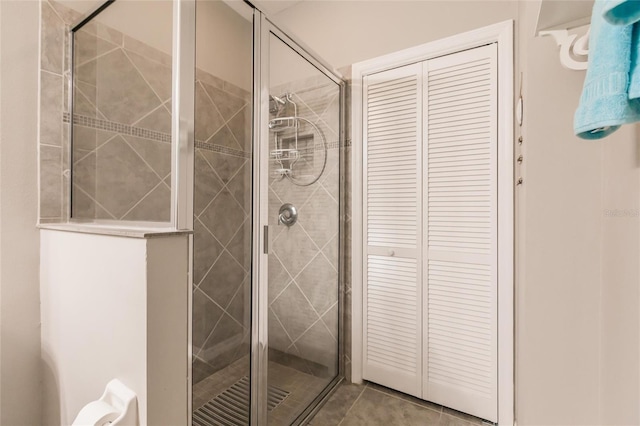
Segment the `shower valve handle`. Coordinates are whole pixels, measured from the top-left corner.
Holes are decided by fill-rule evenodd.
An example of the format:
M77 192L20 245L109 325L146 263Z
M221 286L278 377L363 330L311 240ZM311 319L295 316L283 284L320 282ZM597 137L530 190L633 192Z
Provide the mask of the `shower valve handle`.
M278 224L282 224L288 227L292 226L297 222L298 216L297 208L289 203L285 203L280 207L278 217Z

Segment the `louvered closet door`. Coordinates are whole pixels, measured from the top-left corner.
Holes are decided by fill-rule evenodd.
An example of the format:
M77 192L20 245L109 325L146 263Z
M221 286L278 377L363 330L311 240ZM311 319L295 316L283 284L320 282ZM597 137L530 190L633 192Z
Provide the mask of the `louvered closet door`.
M421 177L420 173L422 122L422 64L417 64L367 76L363 81L364 107L364 187L364 272L364 313L363 378L417 396L421 396L422 378L422 332L421 325L422 295L420 250L421 242Z
M424 67L424 221L425 231L424 282L424 376L423 391L426 399L492 421L497 421L497 63L497 45L493 44L427 61Z

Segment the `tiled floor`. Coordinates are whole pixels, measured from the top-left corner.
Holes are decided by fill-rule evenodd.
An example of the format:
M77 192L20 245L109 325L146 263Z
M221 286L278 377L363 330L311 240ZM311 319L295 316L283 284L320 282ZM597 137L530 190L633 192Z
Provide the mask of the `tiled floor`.
M328 383L329 379L318 378L289 367L273 362L269 362L269 385L289 392L289 396L268 415L268 424L272 426L282 426L291 424L299 414L303 411ZM242 378L249 375L249 357L245 357L204 379L195 385L193 389L193 407L194 411L225 390Z
M310 422L309 425L316 426L440 426L474 426L482 424L482 420L475 417L446 408L370 383L363 385L357 385L346 383L341 385Z

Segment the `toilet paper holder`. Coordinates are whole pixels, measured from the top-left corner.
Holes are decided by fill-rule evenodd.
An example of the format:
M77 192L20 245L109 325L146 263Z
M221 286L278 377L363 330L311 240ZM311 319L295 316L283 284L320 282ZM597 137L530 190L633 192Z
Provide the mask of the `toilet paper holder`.
M113 379L107 384L104 392L100 399L91 402L83 407L72 424L72 426L137 426L137 401L135 392L134 392L117 379Z

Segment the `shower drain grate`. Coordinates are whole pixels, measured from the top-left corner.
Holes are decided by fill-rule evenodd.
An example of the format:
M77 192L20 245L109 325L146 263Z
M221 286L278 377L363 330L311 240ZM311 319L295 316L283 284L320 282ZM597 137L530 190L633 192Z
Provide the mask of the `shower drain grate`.
M249 410L250 383L249 378L245 376L208 402L193 412L193 426L245 426L249 424L249 420L248 416ZM276 408L288 397L290 393L286 391L269 385L268 390L268 411L272 411Z

